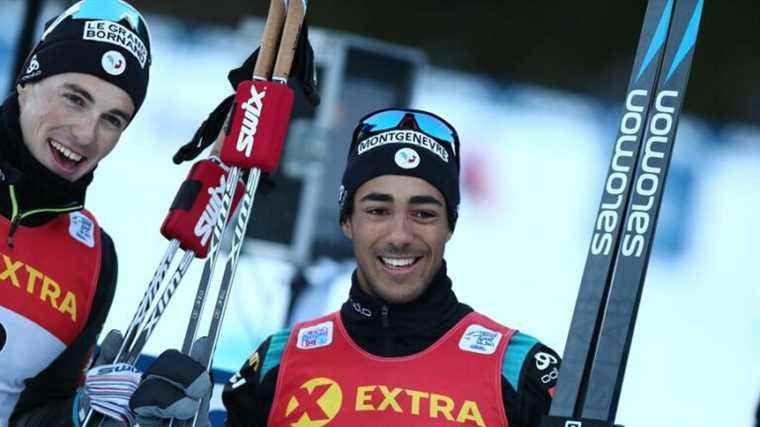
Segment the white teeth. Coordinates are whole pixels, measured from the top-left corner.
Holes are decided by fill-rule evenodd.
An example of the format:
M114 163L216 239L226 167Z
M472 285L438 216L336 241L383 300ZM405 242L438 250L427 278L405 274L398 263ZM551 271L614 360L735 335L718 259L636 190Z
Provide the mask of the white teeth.
M82 160L83 156L79 154L72 151L58 142L51 140L50 143L53 147L61 153L67 158L75 162Z
M381 258L384 263L393 267L404 267L412 264L415 260L414 258L406 258L402 259L392 258L381 257Z

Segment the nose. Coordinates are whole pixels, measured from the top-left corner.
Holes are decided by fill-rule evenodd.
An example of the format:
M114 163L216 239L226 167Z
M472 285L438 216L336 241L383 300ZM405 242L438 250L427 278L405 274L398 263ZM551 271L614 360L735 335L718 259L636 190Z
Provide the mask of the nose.
M393 215L393 217L390 222L390 230L388 230L388 243L399 248L406 248L414 241L414 231L410 219L404 214L398 213Z
M76 140L74 141L81 146L85 146L93 144L97 141L98 123L98 119L89 115L83 114L74 124L72 127L72 132Z

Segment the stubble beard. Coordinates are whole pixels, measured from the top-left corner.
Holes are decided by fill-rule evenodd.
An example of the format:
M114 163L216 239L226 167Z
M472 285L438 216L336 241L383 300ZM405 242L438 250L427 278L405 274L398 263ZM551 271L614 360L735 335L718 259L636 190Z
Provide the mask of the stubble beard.
M424 277L421 279L424 283L417 286L391 284L388 286L384 287L376 282L359 267L358 271L359 283L364 283L365 289L371 296L378 298L384 302L392 304L402 304L414 301L420 297L431 284L432 277ZM398 290L401 292L394 292Z

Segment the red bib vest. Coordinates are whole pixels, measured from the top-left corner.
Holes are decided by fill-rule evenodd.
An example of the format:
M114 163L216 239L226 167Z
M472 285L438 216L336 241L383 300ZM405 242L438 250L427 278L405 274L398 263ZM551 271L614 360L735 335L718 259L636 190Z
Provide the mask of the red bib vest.
M419 353L404 357L378 357L365 352L348 335L337 312L297 325L291 333L280 364L274 399L267 426L281 427L430 426L469 426L508 427L501 391L501 365L509 341L516 331L503 326L478 313L470 313L430 347Z
M0 419L8 416L24 386L24 380L35 376L60 355L80 335L89 316L100 271L101 259L100 231L93 216L85 210L61 215L39 227L18 227L14 234L12 247L8 246L7 239L10 223L6 218L0 217Z

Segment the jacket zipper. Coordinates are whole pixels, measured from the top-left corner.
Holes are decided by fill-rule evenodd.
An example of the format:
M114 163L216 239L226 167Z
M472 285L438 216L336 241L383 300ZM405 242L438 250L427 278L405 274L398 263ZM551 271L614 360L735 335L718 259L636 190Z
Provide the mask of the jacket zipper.
M71 212L83 209L83 205L74 205L67 207L52 209L37 209L21 213L19 211L17 198L15 192L15 185L9 185L9 190L12 208L11 221L7 237L7 244L9 248L13 248L13 236L17 230L21 220L22 220L36 214L45 213L62 213Z
M381 308L381 321L383 329L383 348L384 356L389 356L391 347L391 339L389 325L389 310L388 306L384 304Z

